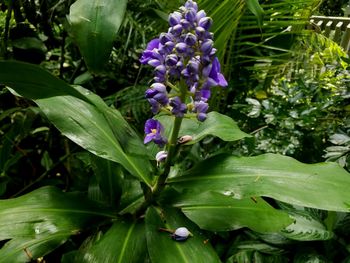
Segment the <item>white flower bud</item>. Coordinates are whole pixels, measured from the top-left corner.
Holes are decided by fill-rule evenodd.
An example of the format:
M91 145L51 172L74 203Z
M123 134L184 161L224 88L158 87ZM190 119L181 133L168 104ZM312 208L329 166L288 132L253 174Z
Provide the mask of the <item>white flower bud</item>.
M183 136L178 139L178 143L180 144L184 144L188 142L192 141L193 137L189 135L185 135Z

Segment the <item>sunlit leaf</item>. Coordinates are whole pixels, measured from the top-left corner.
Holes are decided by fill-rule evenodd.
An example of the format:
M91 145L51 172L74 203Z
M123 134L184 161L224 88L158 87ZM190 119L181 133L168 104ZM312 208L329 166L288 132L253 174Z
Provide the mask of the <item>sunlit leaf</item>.
M69 17L68 17L71 27L70 31L80 50L89 69L93 72L101 72L107 61L113 48L113 42L116 38L116 34L123 20L127 2L126 0L79 0L71 5Z
M80 231L92 226L97 222L107 217L114 218L115 216L107 210L101 207L97 204L88 200L84 195L76 193L63 193L59 189L52 187L44 187L23 196L14 199L0 200L0 240L9 240L0 250L0 262L24 262L43 256L53 250L66 241L69 236L78 234Z
M213 191L238 199L247 198L258 196L265 196L274 198L278 200L293 204L327 210L342 211L350 211L350 193L347 186L350 185L350 175L337 164L333 163L304 164L292 158L273 154L266 154L255 157L236 157L224 155L220 155L206 160L198 164L192 169L183 174L185 175L169 179L169 183L179 191L185 190L189 192L198 193Z
M293 222L287 213L277 210L272 207L261 198L249 198L238 200L228 196L213 192L205 192L198 194L190 194L180 195L175 200L174 206L181 208L185 215L203 229L214 231L226 231L238 229L243 227L247 227L258 232L270 232L279 231Z
M207 119L203 122L201 122L196 119L183 119L182 125L179 133L179 137L186 135L190 135L193 139L185 144L189 145L193 144L203 139L207 136L215 136L225 141L234 141L239 140L246 137L250 137L250 135L245 133L239 129L237 123L231 118L225 115L221 114L217 112L211 112L207 114ZM166 133L170 135L170 131L169 127L171 127L174 120L174 118L170 116L161 116L158 118L166 129Z

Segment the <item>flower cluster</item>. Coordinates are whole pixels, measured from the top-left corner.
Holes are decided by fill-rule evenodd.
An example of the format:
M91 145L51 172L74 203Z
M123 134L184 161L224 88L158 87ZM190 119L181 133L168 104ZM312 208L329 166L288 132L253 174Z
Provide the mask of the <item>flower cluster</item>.
M227 86L227 82L220 71L220 64L218 59L215 54L216 50L213 46L213 35L209 30L212 24L212 20L203 10L199 10L196 2L189 0L178 10L169 15L169 29L167 33L161 33L159 37L150 41L140 60L141 64L148 64L154 68L154 82L146 92L145 96L151 105L152 112L156 114L162 109L166 109L177 117L182 117L187 113L194 113L199 121L204 121L206 118L206 113L208 109L208 100L211 94L210 89L214 86Z

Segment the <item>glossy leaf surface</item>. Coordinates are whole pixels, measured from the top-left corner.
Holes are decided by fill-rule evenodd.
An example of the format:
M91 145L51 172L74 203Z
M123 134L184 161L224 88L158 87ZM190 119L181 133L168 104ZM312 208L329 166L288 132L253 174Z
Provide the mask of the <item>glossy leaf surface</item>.
M144 222L131 222L117 221L112 226L102 237L89 247L80 251L76 254L74 262L111 262L122 263L126 262L130 263L134 262L135 263L142 262L147 252Z
M131 174L139 178L147 184L151 186L151 176L150 178L151 164L144 157L147 153L141 140L117 110L108 107L101 98L87 90L80 87L73 88L64 82L56 78L44 70L37 66L18 62L0 62L0 82L9 86L21 95L34 100L48 118L64 135L85 149L103 158L117 162L124 166ZM13 71L7 70L7 67L13 68ZM19 68L14 69L17 64Z
M238 229L243 227L247 227L258 232L272 232L279 231L293 222L287 213L277 210L272 207L261 198L247 198L239 200L235 199L230 196L226 196L215 192L203 192L205 193L197 194L179 195L174 204L177 207L181 208L185 215L203 229L214 231L228 231Z
M350 184L350 175L336 163L329 163L306 164L299 162L292 158L273 154L265 154L254 157L237 157L221 155L208 159L197 165L182 176L176 177L169 180L172 186L181 191L184 190L195 193L213 191L238 199L260 196L271 197L292 204L328 210L343 211L350 211L350 193L347 188Z
M113 42L116 38L116 34L123 20L127 2L126 0L79 0L71 5L69 18L71 29L71 33L79 48L90 71L95 72L100 72L108 61L113 46Z
M179 133L179 137L186 135L192 136L192 140L186 143L186 145L190 145L195 143L203 139L207 136L211 135L219 138L224 141L236 141L246 137L250 137L250 135L245 133L239 129L238 125L234 120L227 116L216 112L211 112L207 114L207 118L204 122L200 122L195 119L183 119L182 125ZM169 116L162 116L158 118L162 123L165 128L172 127L172 123L174 122L174 118ZM170 135L170 129L165 131Z
M5 240L10 239L0 250L0 262L25 262L30 260L30 257L35 258L43 256L65 242L68 237L72 235L77 234L82 230L107 217L113 218L115 216L106 210L101 208L95 203L88 200L85 196L75 193L62 193L59 189L52 187L43 187L23 196L14 199L4 200L0 200L0 240Z
M210 263L220 262L220 260L208 241L195 225L190 221L178 210L172 209L158 210L151 206L146 213L146 233L148 250L152 263L171 263L175 262L180 263L184 262L189 263L194 262L203 263L212 262ZM194 235L183 242L174 241L169 233L165 232L159 231L160 228L164 228L174 230L180 227L185 227Z

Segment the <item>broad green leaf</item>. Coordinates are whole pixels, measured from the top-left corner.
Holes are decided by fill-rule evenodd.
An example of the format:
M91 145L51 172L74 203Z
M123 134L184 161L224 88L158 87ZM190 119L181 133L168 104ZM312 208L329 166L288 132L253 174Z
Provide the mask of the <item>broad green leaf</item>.
M288 212L294 219L294 223L288 226L280 232L282 235L290 239L301 241L322 240L327 240L333 238L333 233L327 230L324 224L315 218L305 212L301 213L301 212L295 213L297 212Z
M122 22L126 8L127 0L79 0L70 6L70 13L68 18L70 23L70 32L76 42L83 57L90 71L97 73L100 72L108 61L113 46L113 42L116 38L116 34Z
M221 262L208 241L205 237L193 223L187 219L185 217L180 211L173 209L158 210L151 206L146 213L146 234L148 250L152 263L190 263L194 262L199 263L204 263L211 262L209 263ZM159 231L160 228L164 228L174 230L179 227L186 227L194 235L184 242L177 242L172 239L169 233Z
M203 122L201 122L195 119L183 119L183 120L179 134L179 138L184 135L188 135L192 136L192 140L185 144L190 145L195 143L210 135L218 137L224 141L235 141L250 136L239 129L235 121L229 117L225 115L221 114L217 112L211 112L207 115L207 119ZM166 116L160 116L159 120L163 125L169 135L171 131L169 127L171 127L174 121L174 117Z
M67 137L85 149L103 158L119 163L133 175L144 181L149 187L152 183L150 172L152 168L150 162L145 159L147 152L141 140L117 110L108 107L101 98L87 90L80 87L73 88L64 82L56 78L39 67L34 65L24 63L23 62L0 62L0 83L10 86L14 90L21 95L34 100L52 123ZM9 67L13 71L8 71Z
M181 176L169 179L168 183L179 191L187 190L194 193L214 191L238 199L260 196L272 197L278 200L297 205L327 210L348 212L350 209L350 191L347 190L350 183L350 174L348 173L337 164L333 163L304 164L292 158L275 154L265 154L254 157L238 157L223 155L219 155L208 159L198 164L192 169L186 172Z
M63 193L59 189L52 187L43 187L23 196L14 199L0 200L0 240L10 239L0 250L0 262L25 262L30 260L30 257L35 258L41 257L48 253L66 241L69 236L77 234L97 222L107 217L114 218L115 216L95 203L88 200L83 194L73 193Z
M272 232L279 231L293 222L287 213L277 210L272 207L261 198L247 198L239 200L235 199L230 196L226 196L215 192L205 192L195 195L191 194L179 195L174 204L173 205L182 209L185 215L203 229L214 231L228 231L246 227L258 232Z
M123 263L127 262L131 263L133 262L137 263L142 262L147 252L145 232L145 227L143 222L126 222L118 220L102 237L86 249L83 249L76 254L74 262L86 262L84 263L93 262L108 262Z

